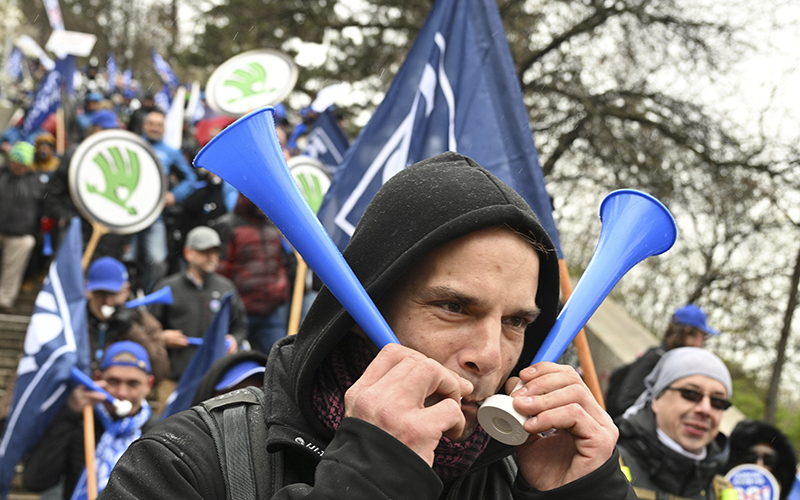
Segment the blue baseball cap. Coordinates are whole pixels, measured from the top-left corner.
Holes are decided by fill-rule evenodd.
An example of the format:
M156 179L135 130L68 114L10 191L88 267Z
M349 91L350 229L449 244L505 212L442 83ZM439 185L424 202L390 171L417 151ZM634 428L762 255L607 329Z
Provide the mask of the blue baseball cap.
M132 341L120 341L110 345L105 352L101 361L100 370L103 371L112 366L131 366L140 369L148 374L152 373L150 360L146 350L142 345Z
M693 304L689 304L676 310L672 318L673 323L684 325L696 328L701 330L708 335L718 335L719 331L713 329L708 326L706 315L701 308Z
M98 102L103 100L103 95L98 92L94 91L87 93L85 100L88 102L95 101L93 102Z
M104 129L112 129L119 128L119 122L116 116L113 112L109 110L104 109L97 111L91 115L90 120L91 125L98 126Z
M228 369L216 385L214 389L217 391L221 391L229 389L240 383L244 380L254 375L265 373L265 366L262 364L252 360L245 360Z
M119 261L111 257L101 257L93 262L88 269L86 277L86 289L90 291L103 290L101 291L119 292L128 281L129 277L126 267Z

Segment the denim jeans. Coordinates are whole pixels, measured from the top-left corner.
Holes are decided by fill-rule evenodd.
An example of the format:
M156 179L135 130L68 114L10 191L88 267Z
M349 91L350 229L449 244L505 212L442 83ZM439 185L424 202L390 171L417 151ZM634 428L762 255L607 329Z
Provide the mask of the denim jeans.
M163 218L159 217L151 226L133 235L131 241L129 250L123 256L123 260L127 262L137 262L141 265L142 273L141 280L139 284L146 294L151 293L157 283L164 275L166 271L167 247L167 237L166 226Z

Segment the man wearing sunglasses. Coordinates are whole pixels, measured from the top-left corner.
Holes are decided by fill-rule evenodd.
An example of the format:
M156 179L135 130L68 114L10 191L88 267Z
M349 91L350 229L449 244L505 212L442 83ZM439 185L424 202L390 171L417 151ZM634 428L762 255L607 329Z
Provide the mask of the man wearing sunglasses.
M640 499L656 499L668 494L670 499L687 498L701 500L721 499L723 490L731 487L720 475L728 457L727 437L719 432L719 426L724 412L731 404L729 399L732 391L730 374L723 362L713 354L698 347L681 347L667 352L645 379L645 390L619 421L620 436L618 444L623 464L630 471L630 479Z

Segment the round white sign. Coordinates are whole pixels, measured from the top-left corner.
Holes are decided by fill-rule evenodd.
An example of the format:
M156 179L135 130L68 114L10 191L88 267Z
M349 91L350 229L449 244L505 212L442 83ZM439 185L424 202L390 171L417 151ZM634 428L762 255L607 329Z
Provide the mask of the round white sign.
M206 86L206 98L210 107L217 113L238 117L265 106L277 104L287 97L296 83L298 76L298 70L291 58L283 53L266 49L259 49L245 52L229 59L217 68L212 74Z
M287 163L291 173L298 185L306 200L314 213L317 213L322 203L323 199L331 184L331 180L326 168L319 160L301 154L300 156L292 157Z
M88 219L103 224L113 233L122 234L134 233L150 226L162 212L166 181L162 167L150 144L138 135L122 130L106 130L91 135L78 146L69 167L69 185L72 198L82 215Z

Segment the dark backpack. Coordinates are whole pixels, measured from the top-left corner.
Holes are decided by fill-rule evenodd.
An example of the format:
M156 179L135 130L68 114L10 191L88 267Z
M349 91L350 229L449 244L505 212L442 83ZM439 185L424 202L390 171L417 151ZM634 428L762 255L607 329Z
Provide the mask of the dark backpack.
M227 500L250 500L260 498L270 498L282 486L283 472L283 453L269 453L266 448L267 430L265 415L265 396L261 388L247 387L210 399L192 408L201 418L208 427L216 449L224 482Z
M606 409L610 416L615 419L622 415L628 408L619 408L620 393L623 382L626 378L633 364L634 363L630 363L617 368L612 373L609 379L608 389L605 400Z

